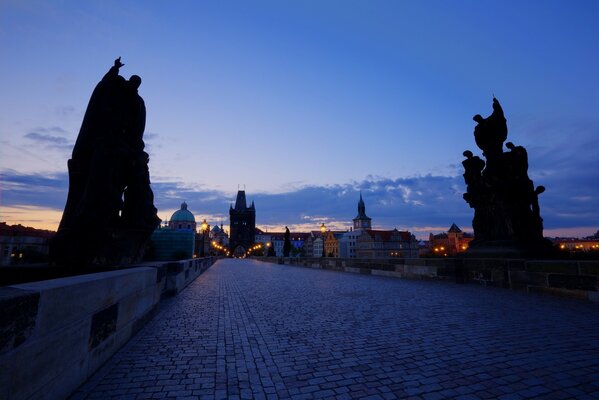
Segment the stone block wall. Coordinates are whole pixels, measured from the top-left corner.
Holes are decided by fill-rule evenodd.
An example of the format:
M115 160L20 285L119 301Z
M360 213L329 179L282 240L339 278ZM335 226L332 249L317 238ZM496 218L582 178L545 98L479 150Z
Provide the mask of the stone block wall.
M294 258L256 257L257 260L280 264L301 266L313 268L400 278L440 280L461 283L476 283L486 286L510 288L516 290L525 290L531 292L539 292L594 301L599 301L599 261L541 260L478 258L433 258L376 260L327 258Z
M64 398L68 396L107 360L156 314L162 297L178 293L212 264L215 260L211 257L170 263L148 263L125 269L21 284L0 288L0 399Z

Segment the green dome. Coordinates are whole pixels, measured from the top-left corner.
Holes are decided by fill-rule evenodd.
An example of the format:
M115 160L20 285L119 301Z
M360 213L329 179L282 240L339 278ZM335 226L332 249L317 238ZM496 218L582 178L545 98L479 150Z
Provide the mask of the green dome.
M187 209L187 205L184 201L181 205L181 209L176 211L171 217L170 221L173 222L195 222L195 218L193 214L188 210Z

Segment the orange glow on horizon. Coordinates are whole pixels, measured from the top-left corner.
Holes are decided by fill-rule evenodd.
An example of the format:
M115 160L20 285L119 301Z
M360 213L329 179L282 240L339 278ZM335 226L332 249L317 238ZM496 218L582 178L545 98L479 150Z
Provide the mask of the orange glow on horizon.
M5 222L9 225L21 225L38 229L56 231L61 220L63 211L55 209L33 206L2 206L0 209L0 221Z

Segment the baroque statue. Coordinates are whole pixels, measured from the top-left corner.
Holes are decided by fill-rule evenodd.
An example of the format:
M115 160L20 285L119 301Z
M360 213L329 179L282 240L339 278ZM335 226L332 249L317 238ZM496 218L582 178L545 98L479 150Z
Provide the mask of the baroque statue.
M473 227L474 239L470 244L469 253L523 256L537 255L550 249L550 244L543 236L543 221L540 214L538 196L546 190L542 185L535 188L532 180L528 177L528 155L526 149L510 142L506 143L508 151L504 152L503 146L508 134L507 123L502 107L497 99L493 97L493 112L487 119L477 114L472 118L477 124L474 129L475 142L482 151L485 161L468 150L463 153L466 158L462 163L464 167L464 178L468 191L462 196L474 211Z
M92 94L68 165L69 177L69 191L63 215L56 235L50 245L50 265L71 268L116 265L124 265L141 260L147 239L160 223L151 188L148 168L149 156L144 150L143 136L146 120L145 104L138 91L142 79L134 74L127 80L119 74L119 69L124 66L119 57L95 88Z

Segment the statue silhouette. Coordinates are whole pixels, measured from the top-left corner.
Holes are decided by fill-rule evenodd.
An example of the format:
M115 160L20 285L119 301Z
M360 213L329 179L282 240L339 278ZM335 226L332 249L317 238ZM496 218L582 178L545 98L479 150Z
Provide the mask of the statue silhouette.
M287 226L285 228L284 238L283 253L284 258L285 257L289 257L290 251L291 251L290 232Z
M483 154L487 159L499 156L502 152L503 143L507 137L507 124L502 107L497 99L493 96L493 113L485 119L478 114L473 117L473 120L478 123L474 130L475 141L478 147L483 150Z
M144 151L143 133L145 129L146 113L144 101L138 93L142 78L134 74L128 81L118 74L123 65L119 57L95 88L90 99L71 158L68 162L69 174L69 192L62 219L56 236L51 244L50 255L52 264L73 267L95 265L125 264L139 260L143 254L143 248L147 239L160 222L153 204L153 195L150 185L148 165L149 155Z
M462 163L464 167L464 179L468 189L463 197L474 210L473 226L475 238L470 247L472 254L481 248L498 247L510 247L519 254L529 254L533 251L544 251L551 246L543 237L543 229L538 200L538 195L546 189L542 185L534 190L534 185L528 176L528 155L526 149L509 142L505 144L510 152L503 152L503 144L507 137L507 122L502 108L498 100L493 96L493 113L485 119L479 113L472 118L477 124L474 130L475 143L483 152L486 162L481 159L468 150L463 153L466 158Z

